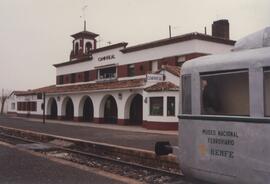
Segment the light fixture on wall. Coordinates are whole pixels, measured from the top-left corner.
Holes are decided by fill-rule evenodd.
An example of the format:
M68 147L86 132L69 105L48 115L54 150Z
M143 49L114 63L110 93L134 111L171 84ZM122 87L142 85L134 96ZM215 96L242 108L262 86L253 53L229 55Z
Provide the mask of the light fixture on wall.
M122 97L122 93L118 93L118 99L120 99L121 101Z
M146 96L144 99L144 103L147 103L148 99Z
M60 96L57 96L57 101L60 101Z

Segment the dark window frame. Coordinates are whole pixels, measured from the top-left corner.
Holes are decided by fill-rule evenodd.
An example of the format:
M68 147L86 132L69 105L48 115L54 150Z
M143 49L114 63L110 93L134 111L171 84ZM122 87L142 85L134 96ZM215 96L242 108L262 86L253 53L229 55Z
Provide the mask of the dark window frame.
M226 70L211 72L204 73L200 73L200 86L201 92L200 90L201 102L201 115L211 115L230 116L242 116L247 117L245 116L250 116L250 103L249 92L250 94L249 87L249 70L247 69L239 69L235 70ZM223 93L224 89L220 90L220 85L222 84L224 88L224 83L219 80L218 81L218 82L215 80L219 77L224 77L221 79L223 79L229 76L233 78L236 75L240 75L244 73L247 77L247 90L243 90L247 92L247 100L243 101L247 103L242 105L244 108L246 104L246 107L247 113L239 112L240 111L230 112L231 113L222 111L222 109L225 107L226 110L226 106L225 106L221 103L226 101L219 99L222 97L222 99L226 96L222 93L224 95L218 94L222 91ZM212 106L214 107L218 107L217 110L213 110L209 111L205 110L205 106L207 106L207 104L205 105L203 101L205 101L205 95L203 91L204 90L205 90L204 86L203 81L208 81L205 83L209 83L209 79L206 78L212 77L210 79L210 83L211 83L216 85L210 85L210 86L214 87L207 90L211 91L212 95L210 96L218 96L211 102L215 102L216 105ZM214 83L211 81L215 81ZM243 96L243 92L242 95L240 96ZM213 91L218 91L216 92Z
M130 77L135 76L135 64L129 64L128 66L127 64L128 76Z
M167 116L175 116L175 107L176 109L175 104L175 96L167 96ZM170 106L172 102L173 104L173 108L172 106L173 109L169 109ZM172 112L170 111L172 110ZM169 100L170 99L172 100Z
M186 74L188 75L182 75L181 78L181 84L182 94L181 99L182 97L182 114L192 114L192 85L191 74Z
M164 97L162 96L158 96L154 97L149 97L149 112L150 116L163 116L164 114ZM160 106L161 106L160 109L156 109L156 111L153 107L154 104L157 103L157 102L159 99L161 103Z

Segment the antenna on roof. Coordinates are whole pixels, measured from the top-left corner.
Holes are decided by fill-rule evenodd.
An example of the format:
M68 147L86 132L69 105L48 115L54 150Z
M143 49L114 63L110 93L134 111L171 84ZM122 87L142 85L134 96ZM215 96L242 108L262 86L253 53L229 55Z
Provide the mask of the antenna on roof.
M98 45L98 47L101 47L101 42L104 40L100 37L102 36L98 36L98 41L97 39Z
M169 25L169 38L171 38L171 25Z
M89 5L84 5L82 8L83 15L84 23L84 31L86 31L86 24L85 11L88 6Z

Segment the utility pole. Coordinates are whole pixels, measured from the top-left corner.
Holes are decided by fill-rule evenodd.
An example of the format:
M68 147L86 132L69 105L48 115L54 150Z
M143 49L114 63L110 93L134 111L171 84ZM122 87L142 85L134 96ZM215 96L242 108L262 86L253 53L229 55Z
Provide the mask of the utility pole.
M45 124L45 92L43 92L43 124Z

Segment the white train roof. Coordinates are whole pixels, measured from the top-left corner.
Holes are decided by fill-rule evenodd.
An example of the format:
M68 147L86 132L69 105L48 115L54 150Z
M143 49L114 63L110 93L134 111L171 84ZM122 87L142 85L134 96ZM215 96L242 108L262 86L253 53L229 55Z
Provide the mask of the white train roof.
M197 58L184 63L182 67L181 74L197 73L206 72L220 71L225 70L246 69L252 66L263 67L270 66L270 27L267 28L252 34L239 40L235 45L233 52L231 52L224 54L210 55L202 57Z

